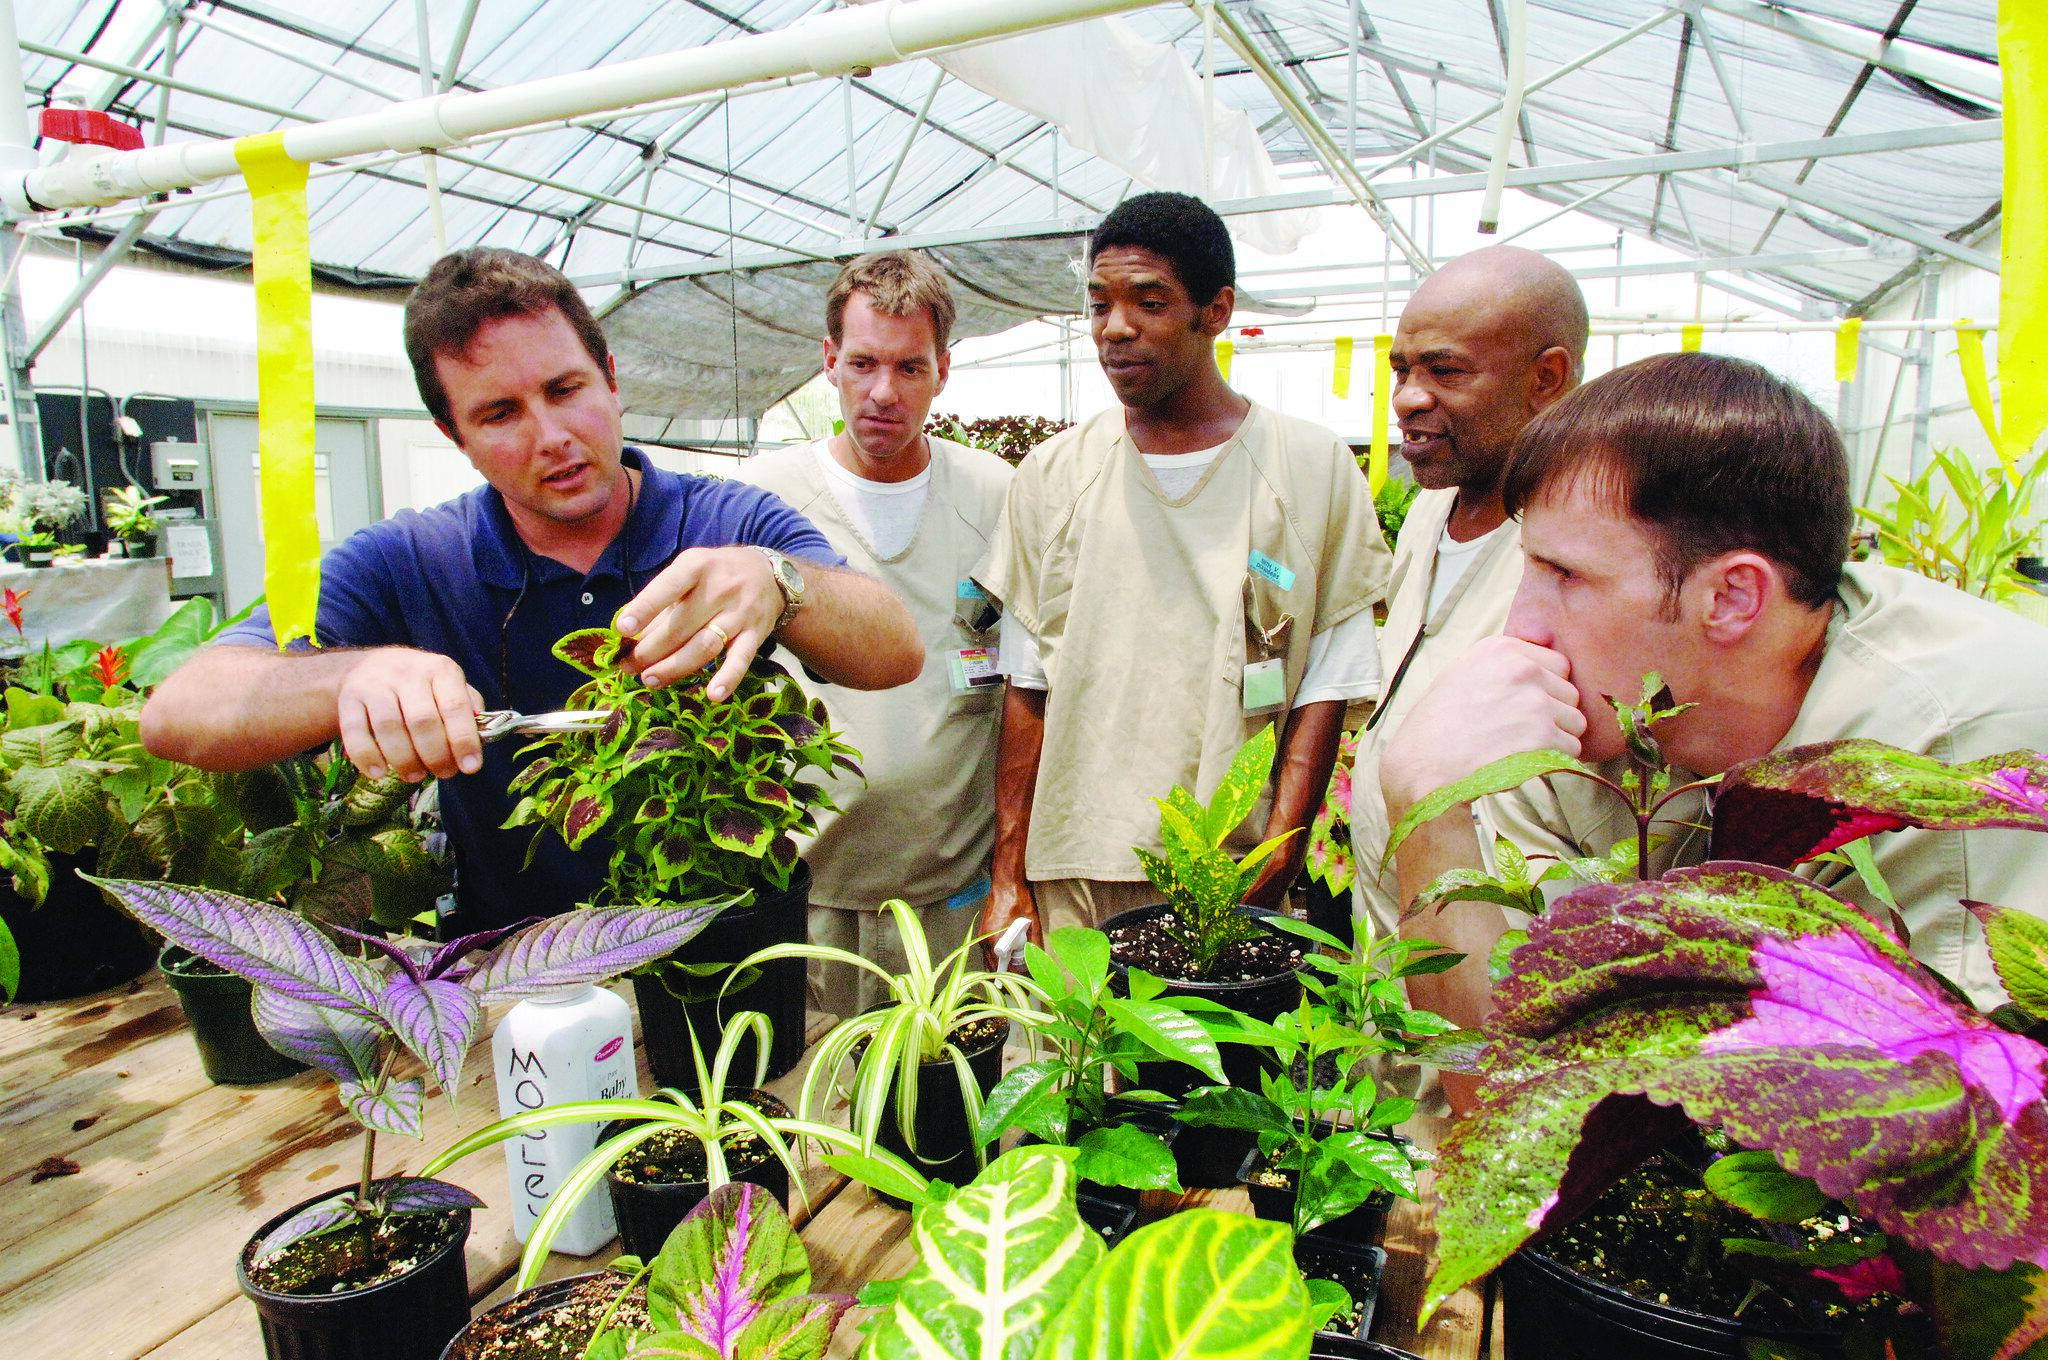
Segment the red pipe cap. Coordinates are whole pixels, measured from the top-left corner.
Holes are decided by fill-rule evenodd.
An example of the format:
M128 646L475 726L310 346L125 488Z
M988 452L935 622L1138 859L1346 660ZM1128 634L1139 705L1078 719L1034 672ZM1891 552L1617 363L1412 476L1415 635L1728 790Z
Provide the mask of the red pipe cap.
M144 146L144 136L139 128L123 122L102 111L48 106L40 111L40 131L44 138L67 143L94 145L120 151L137 150Z

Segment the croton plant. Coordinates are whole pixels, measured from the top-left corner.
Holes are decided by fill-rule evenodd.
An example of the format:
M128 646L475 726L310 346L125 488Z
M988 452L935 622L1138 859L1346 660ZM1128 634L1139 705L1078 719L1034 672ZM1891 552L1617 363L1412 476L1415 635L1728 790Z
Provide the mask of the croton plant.
M1876 1228L1855 1246L1802 1249L1734 1238L1723 1245L1762 1278L1838 1304L1895 1294L1926 1313L1941 1354L1968 1360L2048 1356L2048 922L2019 909L1967 902L1986 929L1994 968L2011 1001L1984 1015L1957 988L1914 958L1896 912L1870 911L1787 870L1872 835L1905 828L2048 830L2048 756L2021 751L1952 765L1865 739L1795 747L1731 769L1718 781L1709 862L1646 881L1588 883L1549 906L1502 956L1483 1045L1465 1066L1483 1079L1476 1108L1445 1140L1439 1180L1442 1251L1427 1307L1495 1268L1519 1247L1571 1223L1609 1186L1691 1123L1720 1129L1744 1150L1707 1171L1707 1189L1762 1222L1800 1223L1835 1201ZM1631 737L1638 777L1627 791L1642 810L1664 795L1647 723ZM1875 1354L1912 1355L1915 1333L1885 1330ZM1522 778L1504 765L1474 778L1504 789ZM1595 777L1565 756L1541 764Z
M513 779L512 792L522 795L506 826L550 826L574 849L604 830L613 842L605 888L614 902L659 902L746 891L764 882L786 889L799 861L796 836L816 833L812 809L834 807L822 783L801 778L810 771L827 776L835 767L860 775L854 752L830 726L824 703L810 697L779 662L757 655L727 701L708 700L702 675L659 688L647 689L616 663L631 641L610 628L572 632L555 645L553 653L591 678L567 700L570 710L610 709L613 718L595 731L549 734L524 749L539 754Z

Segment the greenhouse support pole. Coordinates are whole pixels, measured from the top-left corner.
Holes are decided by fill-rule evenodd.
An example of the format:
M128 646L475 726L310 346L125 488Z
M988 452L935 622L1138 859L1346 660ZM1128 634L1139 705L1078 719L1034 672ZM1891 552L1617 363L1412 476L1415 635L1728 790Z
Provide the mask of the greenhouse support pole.
M1506 29L1504 88L1500 115L1477 228L1482 235L1498 234L1501 203L1510 153L1520 119L1526 78L1527 24L1526 0L1506 0Z
M4 415L16 447L15 465L27 480L42 480L40 425L30 374L25 320L18 277L19 255L28 244L12 227L11 214L0 211L0 267L9 283L0 299L0 357L4 357L6 409ZM13 0L0 0L0 174L9 179L33 169L37 163L27 110Z
M1936 330L1930 327L1921 332L1918 350L1915 356L1916 392L1909 460L1909 476L1916 479L1925 469L1929 460ZM1930 260L1924 267L1916 313L1917 317L1924 320L1936 314L1939 295L1939 267Z
M945 47L1142 8L1147 0L882 0L869 4L817 13L783 29L479 92L434 94L363 114L287 129L283 139L285 154L305 164L396 150L440 149L462 139L511 131L533 123L575 117L799 74L848 75L898 63ZM186 188L239 174L233 139L196 139L0 175L0 203L16 214L100 204Z

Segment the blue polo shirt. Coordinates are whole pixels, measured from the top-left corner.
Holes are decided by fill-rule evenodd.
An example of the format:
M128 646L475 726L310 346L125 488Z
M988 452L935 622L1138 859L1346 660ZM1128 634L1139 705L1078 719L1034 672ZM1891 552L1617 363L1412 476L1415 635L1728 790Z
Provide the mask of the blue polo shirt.
M407 646L452 657L489 707L533 713L559 709L586 677L550 652L555 641L573 630L604 625L675 556L688 547L760 544L804 560L842 566L845 561L809 521L773 495L742 482L665 472L628 446L623 459L643 476L628 522L587 575L526 548L499 493L487 485L424 511L406 510L352 535L323 559L317 633L323 647ZM461 929L485 929L532 915L550 915L591 899L602 879L611 844L599 838L574 853L543 827L530 867L523 868L535 828L501 829L515 802L507 791L520 741L487 744L481 771L440 781L441 816L458 858ZM258 608L247 620L222 634L222 643L275 647L267 606Z

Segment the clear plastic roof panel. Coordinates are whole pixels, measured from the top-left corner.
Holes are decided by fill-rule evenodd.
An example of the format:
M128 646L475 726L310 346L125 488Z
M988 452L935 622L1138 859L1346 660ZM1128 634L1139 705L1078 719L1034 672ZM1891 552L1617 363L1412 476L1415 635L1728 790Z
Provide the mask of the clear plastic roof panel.
M586 286L615 326L653 347L702 333L731 340L737 296L742 353L764 365L741 379L742 410L758 410L816 371L814 301L832 261L879 242L964 246L1023 238L1048 244L975 261L1016 264L982 324L1032 308L1074 309L1071 237L1142 182L1108 158L1077 150L1059 126L949 74L941 61L913 60L858 78L808 76L557 125L422 156L394 154L316 170L309 194L315 261L332 279L401 288L434 258L427 178L437 179L446 242L503 245L546 255ZM1639 0L1528 0L1526 97L1508 158L1526 191L1679 250L1795 291L1824 315L1869 306L1930 258L1994 252L2001 179L1994 0L1701 0L1668 8ZM428 0L425 41L406 0L40 0L16 7L28 96L106 107L165 139L237 136L364 112L432 90L479 91L789 27L831 0ZM1498 124L1511 0L1223 0L1266 70L1206 36L1199 7L1161 4L1111 20L1202 71L1207 46L1215 100L1244 115L1281 168L1315 162L1317 142L1274 93L1278 78L1369 175L1418 163L1449 177L1485 171ZM251 248L247 199L230 183L176 196L156 210L138 248L210 264L232 264ZM715 414L731 414L733 382L651 354L640 393L725 391ZM67 229L111 235L120 218L80 213ZM802 318L763 299L811 289ZM688 399L636 409L687 415ZM1420 154L1419 142L1471 120ZM1889 37L1884 66L1865 60Z

